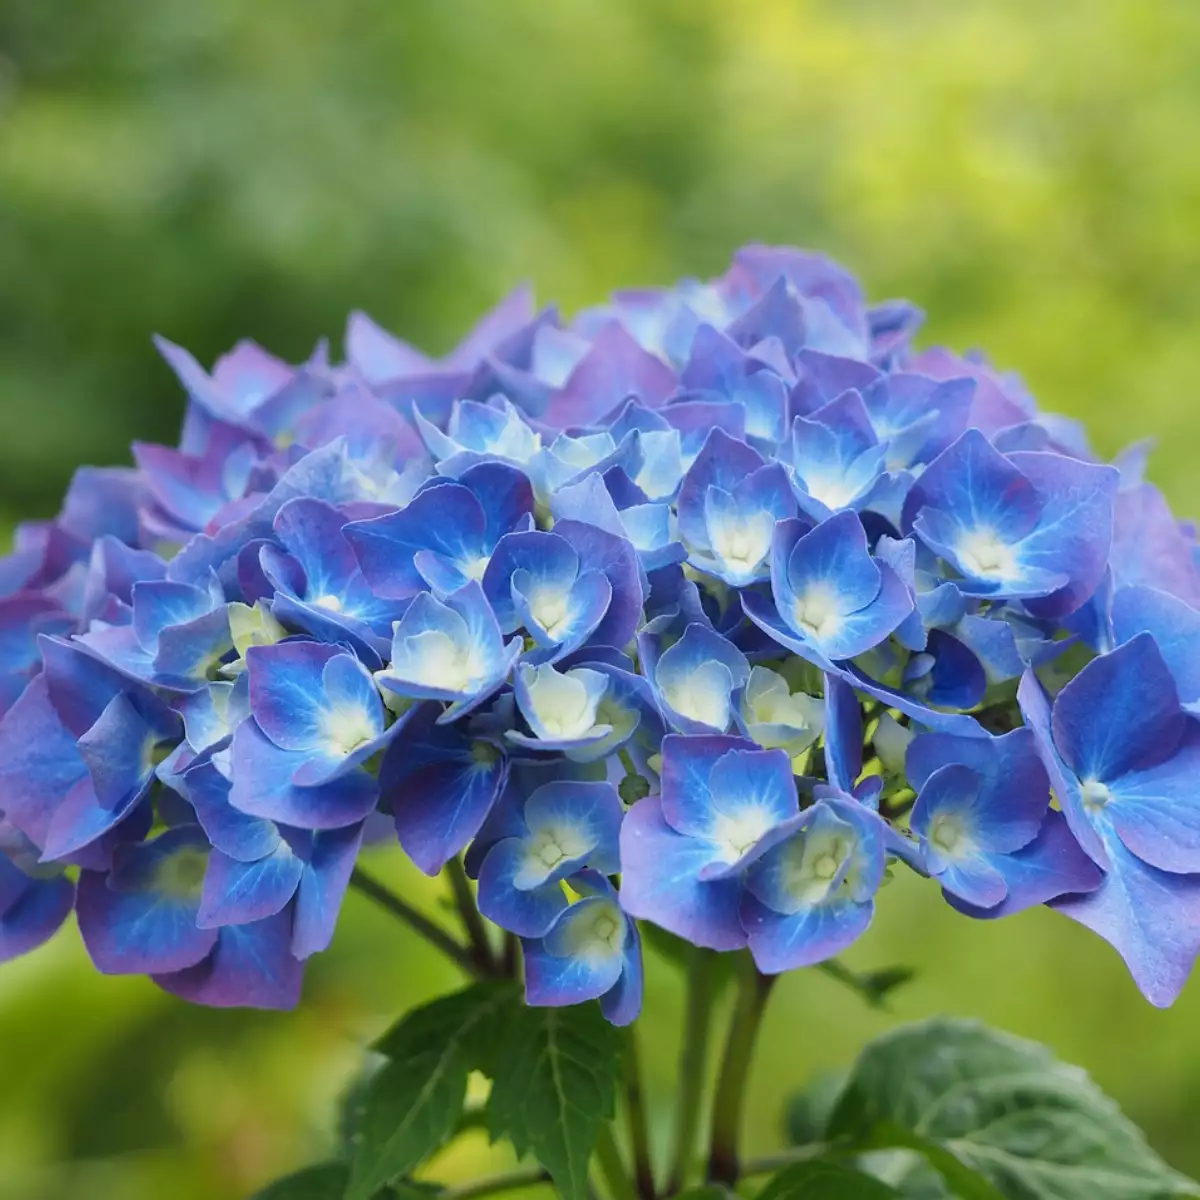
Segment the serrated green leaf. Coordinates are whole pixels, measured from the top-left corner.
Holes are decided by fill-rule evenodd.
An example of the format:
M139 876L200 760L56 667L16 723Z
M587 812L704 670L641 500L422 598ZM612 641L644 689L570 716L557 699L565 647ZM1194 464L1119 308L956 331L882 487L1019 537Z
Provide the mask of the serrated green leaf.
M488 1121L492 1139L507 1136L520 1156L530 1150L551 1175L564 1200L582 1200L587 1194L587 1168L602 1124L613 1116L616 1083L620 1072L621 1041L619 1033L603 1017L595 1003L565 1008L524 1008L506 1031L506 1042L497 1059L493 1088L488 1103Z
M255 1195L251 1200L342 1200L349 1177L349 1167L344 1163L330 1162L307 1167L272 1183Z
M941 1173L955 1195L1006 1200L1159 1200L1170 1195L1200 1195L1200 1188L1168 1168L1147 1145L1142 1135L1080 1069L1058 1062L1046 1048L964 1021L939 1019L899 1029L872 1043L858 1059L828 1126L827 1135L862 1148L903 1148L917 1152Z
M515 1006L517 991L510 984L482 983L438 999L409 1014L383 1036L374 1048L388 1060L370 1081L357 1118L350 1178L345 1200L369 1200L378 1189L412 1170L449 1138L462 1114L468 1074L473 1068L491 1069L498 1040L506 1023L506 1010Z
M847 1166L825 1160L814 1160L791 1165L775 1175L758 1195L756 1200L893 1200L899 1193L878 1179Z

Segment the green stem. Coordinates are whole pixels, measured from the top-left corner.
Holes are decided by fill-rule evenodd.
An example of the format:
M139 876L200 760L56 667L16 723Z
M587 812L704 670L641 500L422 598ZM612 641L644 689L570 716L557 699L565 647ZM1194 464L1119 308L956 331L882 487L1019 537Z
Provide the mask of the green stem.
M676 1108L676 1126L670 1173L666 1189L667 1196L683 1189L693 1159L701 1118L701 1108L712 1014L716 991L715 978L717 959L715 952L696 947L692 952L687 982L685 1025L679 1060Z
M468 937L472 953L482 974L495 974L497 969L486 927L479 912L474 894L464 868L461 858L456 856L445 865L457 909Z
M795 1147L772 1154L745 1160L739 1167L739 1180L765 1174L772 1174L794 1163L806 1161L820 1157L830 1151L830 1146L825 1143L814 1143Z
M437 1200L474 1200L474 1198L498 1194L504 1192L551 1182L550 1174L541 1167L525 1167L482 1178L465 1185L446 1188L437 1193Z
M595 1149L596 1161L609 1193L611 1200L637 1200L637 1195L630 1180L629 1175L614 1136L611 1122L606 1122L600 1130Z
M738 1145L747 1078L762 1017L775 977L761 974L748 960L731 1023L714 1099L711 1144L708 1171L708 1181L732 1186L739 1176Z
M650 1147L645 1097L643 1092L640 1054L636 1029L631 1028L628 1033L625 1068L626 1107L634 1164L634 1170L638 1194L644 1200L656 1200L657 1193Z
M470 952L434 922L363 870L356 866L349 881L353 887L404 923L447 956L468 975L481 975L480 967Z

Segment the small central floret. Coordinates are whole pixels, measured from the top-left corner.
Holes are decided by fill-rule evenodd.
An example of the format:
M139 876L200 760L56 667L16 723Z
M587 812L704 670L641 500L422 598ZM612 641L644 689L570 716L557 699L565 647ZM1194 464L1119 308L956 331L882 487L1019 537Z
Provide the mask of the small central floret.
M1083 782L1081 792L1082 802L1085 808L1091 811L1097 811L1108 805L1113 798L1110 790L1107 785L1097 780L1088 780Z

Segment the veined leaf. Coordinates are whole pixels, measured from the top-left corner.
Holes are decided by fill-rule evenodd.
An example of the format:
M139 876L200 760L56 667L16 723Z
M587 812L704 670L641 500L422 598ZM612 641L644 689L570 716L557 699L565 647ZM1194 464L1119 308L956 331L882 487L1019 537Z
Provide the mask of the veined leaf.
M437 1000L409 1014L382 1037L375 1048L389 1060L370 1081L358 1115L347 1200L369 1200L382 1187L412 1170L450 1137L463 1110L468 1073L474 1068L490 1070L498 1037L507 1023L507 1011L516 1008L517 992L513 984L481 983Z
M603 1017L595 1003L565 1008L522 1008L506 1033L506 1041L497 1059L494 1083L488 1106L489 1126L493 1139L507 1135L519 1156L531 1150L551 1175L564 1200L582 1200L587 1194L587 1169L602 1123L613 1116L616 1083L620 1072L621 1036Z
M868 1046L856 1064L829 1122L828 1136L865 1149L901 1148L920 1154L943 1176L954 1195L1007 1200L1156 1200L1173 1195L1200 1195L1200 1188L1170 1169L1146 1144L1142 1135L1080 1069L1058 1062L1046 1048L965 1021L935 1020L899 1029Z

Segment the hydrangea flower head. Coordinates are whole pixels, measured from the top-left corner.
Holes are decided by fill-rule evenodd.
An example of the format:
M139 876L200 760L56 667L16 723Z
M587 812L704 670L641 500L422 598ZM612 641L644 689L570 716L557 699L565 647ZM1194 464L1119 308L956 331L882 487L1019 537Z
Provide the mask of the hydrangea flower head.
M889 866L928 876L959 911L987 920L1046 903L1110 940L1152 1002L1168 1004L1184 985L1200 945L1200 570L1194 537L1142 475L1144 451L1100 463L1075 425L1040 409L1016 377L939 347L912 349L922 314L904 301L870 306L851 274L818 254L751 245L715 280L623 293L566 321L519 288L439 360L354 313L339 363L322 350L295 367L244 341L207 370L178 345L158 340L187 402L178 446L135 445L132 468L79 470L55 519L22 525L0 572L0 960L34 948L74 913L99 970L143 973L197 1003L289 1006L298 1000L304 961L328 945L357 860L385 830L428 875L462 855L483 915L521 941L530 1004L599 1003L614 1023L632 1021L641 1001L640 921L714 950L747 951L767 974L823 961L868 928Z

